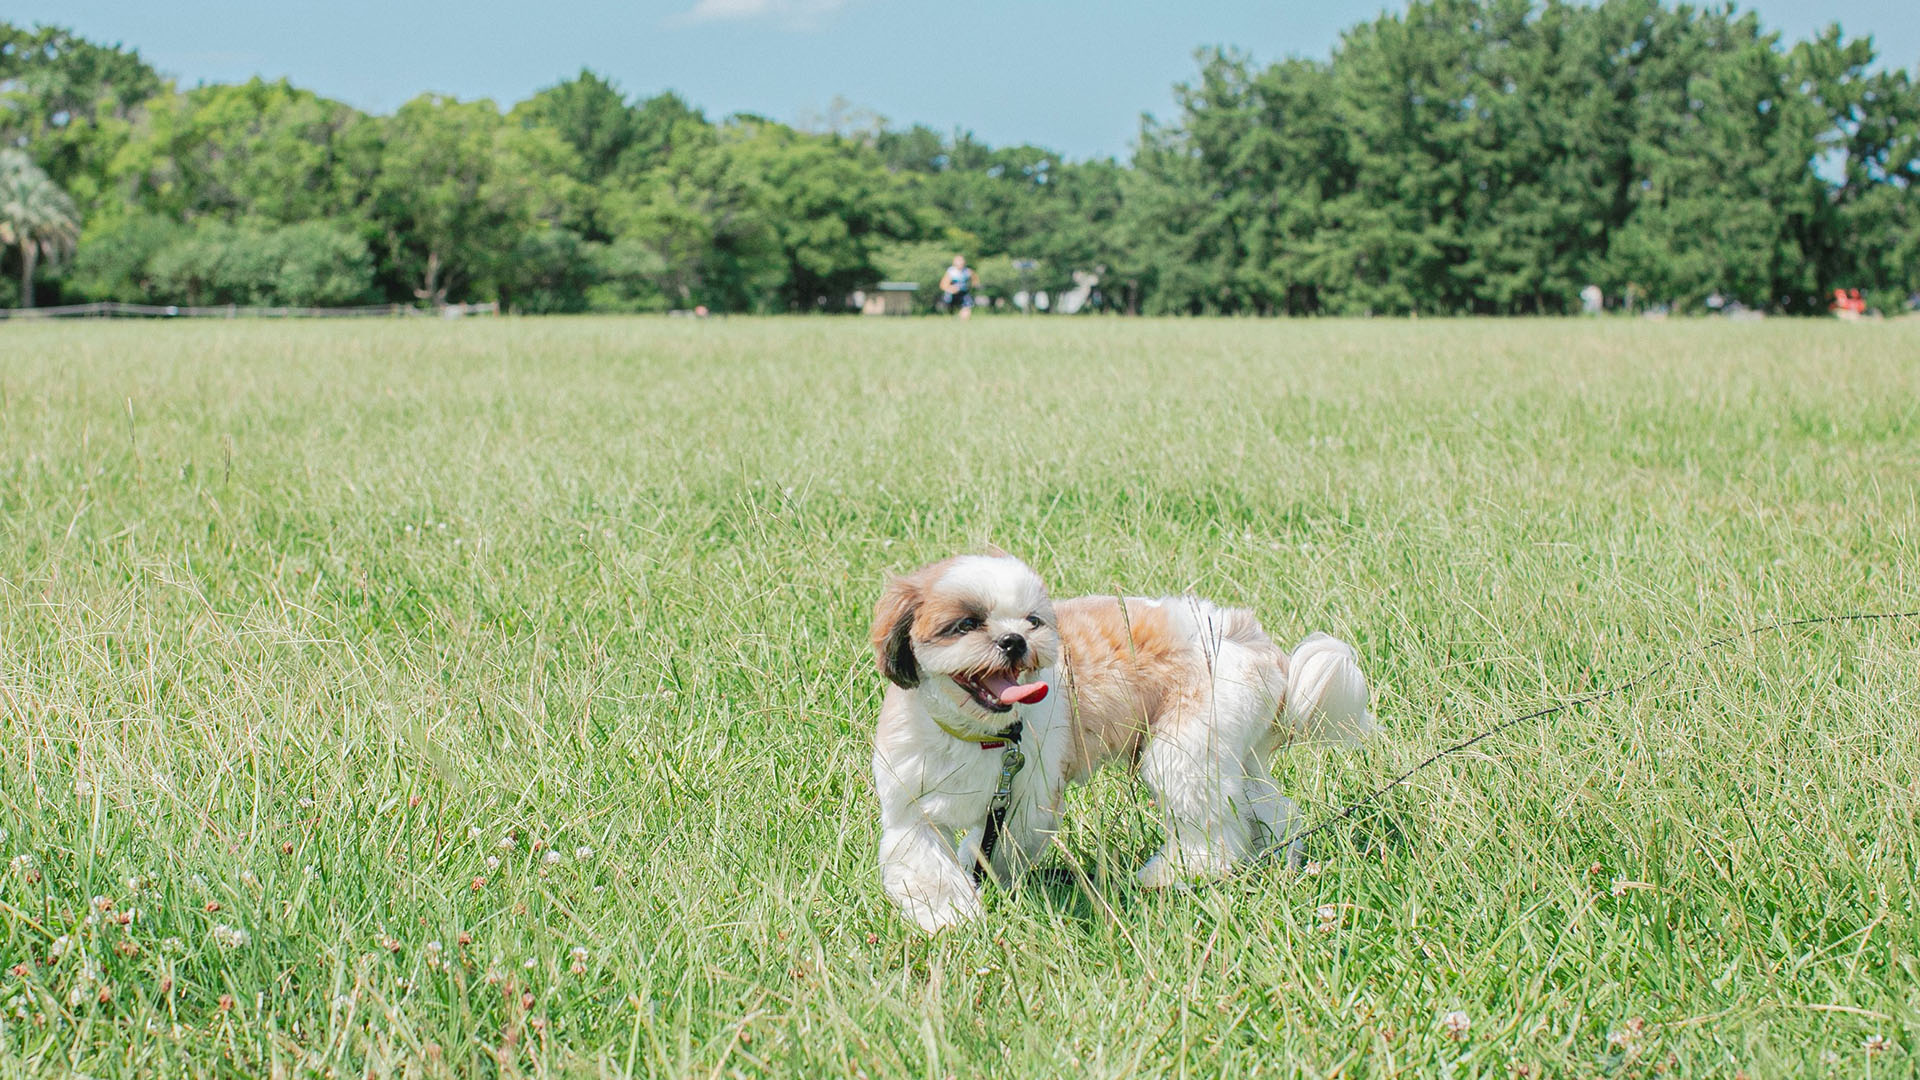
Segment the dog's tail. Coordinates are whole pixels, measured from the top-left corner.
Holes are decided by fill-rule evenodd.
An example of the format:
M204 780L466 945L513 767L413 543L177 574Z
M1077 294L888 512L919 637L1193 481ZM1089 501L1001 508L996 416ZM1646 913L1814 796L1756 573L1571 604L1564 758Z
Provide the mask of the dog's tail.
M1369 688L1353 647L1324 633L1314 632L1298 645L1285 664L1286 684L1284 715L1288 724L1299 737L1351 745L1378 732L1380 727L1369 709Z

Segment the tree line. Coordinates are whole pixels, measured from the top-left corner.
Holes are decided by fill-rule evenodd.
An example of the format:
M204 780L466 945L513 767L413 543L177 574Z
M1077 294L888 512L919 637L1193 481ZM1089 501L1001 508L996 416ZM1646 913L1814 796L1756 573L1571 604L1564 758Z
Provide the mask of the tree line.
M919 281L928 296L951 255L968 255L990 295L1071 288L1076 270L1100 275L1097 308L1155 314L1555 313L1578 310L1581 289L1597 284L1613 305L1697 310L1731 304L1785 313L1823 312L1834 288L1857 288L1881 311L1905 310L1920 287L1920 90L1908 70L1876 66L1872 41L1832 30L1788 44L1748 14L1643 1L1420 0L1346 32L1328 59L1260 63L1234 50L1205 50L1166 120L1145 118L1131 160L1072 161L1036 146L990 147L966 133L900 127L844 106L801 127L743 113L716 120L673 93L634 99L589 70L509 107L425 94L380 117L277 80L178 88L129 48L90 42L60 28L0 28L0 307L33 300L318 305L496 300L513 311L842 311L849 293L883 279Z

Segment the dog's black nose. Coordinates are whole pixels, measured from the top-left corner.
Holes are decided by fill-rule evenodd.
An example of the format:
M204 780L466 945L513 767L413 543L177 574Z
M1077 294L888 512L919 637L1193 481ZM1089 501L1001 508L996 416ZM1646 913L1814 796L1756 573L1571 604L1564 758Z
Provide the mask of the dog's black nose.
M996 640L996 644L1003 650L1011 661L1017 661L1023 657L1027 650L1027 642L1024 637L1016 633L1010 633L1002 636Z

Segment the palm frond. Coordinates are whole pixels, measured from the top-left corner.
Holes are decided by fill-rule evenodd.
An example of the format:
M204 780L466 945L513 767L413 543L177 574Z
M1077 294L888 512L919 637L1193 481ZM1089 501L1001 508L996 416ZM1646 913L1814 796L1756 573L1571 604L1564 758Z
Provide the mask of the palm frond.
M80 232L80 214L73 200L25 153L16 149L0 150L0 244L36 247L49 262L63 258L76 248Z

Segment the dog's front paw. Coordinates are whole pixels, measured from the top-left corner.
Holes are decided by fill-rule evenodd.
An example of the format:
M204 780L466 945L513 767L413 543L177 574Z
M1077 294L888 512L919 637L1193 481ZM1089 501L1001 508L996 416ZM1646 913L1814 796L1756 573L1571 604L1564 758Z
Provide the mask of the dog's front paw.
M1136 874L1139 885L1146 889L1183 888L1187 885L1186 880L1177 867L1163 855L1154 855Z
M907 918L927 933L933 933L980 917L983 913L980 895L968 878L955 867L936 866L933 873L917 874L905 873L894 867L885 877L886 890Z
M933 934L980 917L983 913L978 896L970 891L962 895L945 895L935 898L910 897L901 899L900 905L904 915L924 932Z
M1185 888L1192 882L1224 878L1234 871L1234 862L1223 854L1204 850L1181 849L1177 850L1165 850L1149 859L1136 876L1142 887L1150 889L1173 888Z

